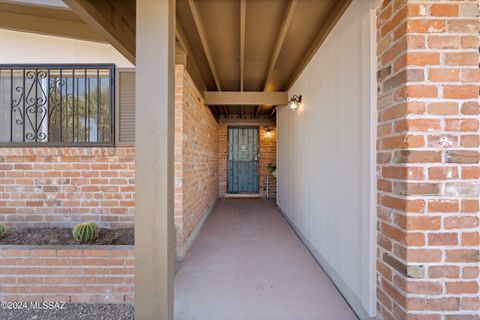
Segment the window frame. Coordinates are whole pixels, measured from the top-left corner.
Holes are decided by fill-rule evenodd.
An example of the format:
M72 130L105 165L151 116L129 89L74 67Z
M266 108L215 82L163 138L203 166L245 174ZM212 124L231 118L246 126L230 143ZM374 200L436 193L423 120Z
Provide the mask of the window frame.
M112 63L84 63L78 64L74 63L62 64L48 64L42 63L38 64L32 63L30 64L0 64L0 69L56 69L60 70L85 69L108 69L110 73L110 130L111 137L110 142L0 142L0 148L59 148L63 147L67 148L74 147L88 148L107 147L115 147L116 143L116 103L117 105L116 96L117 85L116 80L116 65Z

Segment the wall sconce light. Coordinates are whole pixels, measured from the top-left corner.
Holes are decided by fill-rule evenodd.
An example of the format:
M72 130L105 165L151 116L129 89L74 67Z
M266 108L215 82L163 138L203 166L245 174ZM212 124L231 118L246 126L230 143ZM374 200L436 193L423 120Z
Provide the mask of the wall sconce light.
M302 101L302 96L300 95L293 95L291 99L289 101L288 105L292 111L293 111L297 110Z
M269 137L271 136L271 129L267 128L266 132L266 136Z

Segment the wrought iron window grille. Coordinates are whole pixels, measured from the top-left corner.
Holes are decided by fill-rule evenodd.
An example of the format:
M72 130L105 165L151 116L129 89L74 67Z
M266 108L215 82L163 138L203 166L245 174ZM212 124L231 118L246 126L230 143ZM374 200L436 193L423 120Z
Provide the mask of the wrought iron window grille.
M114 142L115 66L111 64L78 64L54 65L0 65L0 146L112 146Z

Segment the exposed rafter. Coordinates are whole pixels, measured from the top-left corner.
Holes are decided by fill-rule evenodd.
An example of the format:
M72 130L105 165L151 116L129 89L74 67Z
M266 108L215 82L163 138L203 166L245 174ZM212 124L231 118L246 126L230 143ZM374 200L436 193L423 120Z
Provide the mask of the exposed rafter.
M67 8L55 8L18 3L14 3L10 1L6 1L0 0L0 28L18 31L42 34L47 35L56 36L89 41L106 42L105 38L91 28L71 11Z
M277 107L275 105L274 107L270 113L268 117L270 118L275 114L276 110Z
M194 21L196 27L206 56L213 77L218 91L221 91L221 87L218 75L215 66L208 39L203 22L197 4L194 0L188 0L188 2Z
M216 118L220 117L219 116L216 106L213 106L209 107L210 111L213 115Z
M182 26L177 19L176 24L176 37L178 41L186 53L191 64L194 72L196 73L197 77L199 80L203 90L206 90L207 88L205 81L202 76L200 71L198 62L192 52L192 51L191 47L186 38L183 27Z
M176 49L178 50L175 52L175 64L181 64L185 66L186 68L187 64L187 54L185 52L179 51L177 47Z
M270 62L264 86L264 91L267 91L269 82L274 68L277 63L278 58L281 50L283 46L285 38L294 14L295 8L299 0L289 0L289 4L283 19L279 33L277 37L275 45Z
M100 34L132 63L135 63L135 46L136 36L135 25L136 21L135 4L135 0L64 0L65 3L84 21L92 28Z
M267 73L264 84L264 91L267 91L270 80L274 69L277 63L278 58L286 37L287 32L291 23L293 16L298 0L290 0L288 6L284 15L280 29L276 39L275 46L272 55ZM255 113L255 117L257 117L260 111L261 107L259 104L256 109Z
M228 118L229 116L228 108L224 105L223 107L223 111L224 111L226 117Z
M245 55L245 41L246 19L246 0L241 0L240 5L240 91L244 91L244 75Z
M294 71L290 77L285 88L289 90L293 84L297 79L308 63L312 58L318 49L327 37L330 32L334 27L340 18L353 0L337 0L334 6L327 17L322 24L318 33L312 44L303 57L297 65Z
M256 107L255 116L255 118L257 118L261 109L261 105L260 105Z

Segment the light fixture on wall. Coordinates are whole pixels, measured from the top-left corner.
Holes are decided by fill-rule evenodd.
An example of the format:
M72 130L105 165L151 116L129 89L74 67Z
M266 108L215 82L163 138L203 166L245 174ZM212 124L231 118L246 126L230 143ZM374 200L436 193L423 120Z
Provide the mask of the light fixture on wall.
M288 105L292 111L293 111L297 110L302 101L302 95L293 95L291 99L289 101Z
M266 136L269 137L271 136L271 129L269 128L267 128L266 132Z

